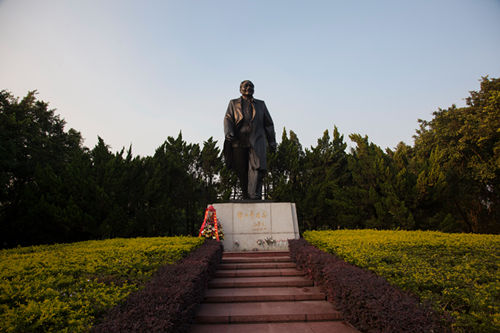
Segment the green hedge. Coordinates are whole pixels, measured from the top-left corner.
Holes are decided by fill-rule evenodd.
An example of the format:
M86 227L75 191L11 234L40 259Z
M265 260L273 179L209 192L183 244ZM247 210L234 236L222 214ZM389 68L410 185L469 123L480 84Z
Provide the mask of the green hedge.
M450 234L426 231L387 231L365 230L339 230L337 231L309 231L304 233L304 238L313 245L327 252L335 254L347 261L360 267L367 268L384 277L391 283L419 296L422 302L430 301L436 310L449 313L455 318L454 329L459 332L500 332L500 285L498 268L500 260L500 235Z
M163 264L176 262L203 243L203 239L188 237L159 237L155 238L115 239L100 241L87 241L77 243L27 247L0 251L0 332L49 332L53 331L72 332L81 332L88 331L97 316L126 298L131 292L136 290L148 280L156 269Z

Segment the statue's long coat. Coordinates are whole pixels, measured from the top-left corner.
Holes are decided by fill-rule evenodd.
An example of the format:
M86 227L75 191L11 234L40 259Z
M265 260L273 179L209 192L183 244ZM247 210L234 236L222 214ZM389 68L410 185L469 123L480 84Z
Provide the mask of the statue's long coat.
M275 149L276 143L274 125L271 117L265 103L261 100L253 99L252 108L251 129L251 133L249 137L250 148L250 163L253 168L263 170L267 170L266 155L266 139L268 144ZM226 161L230 163L232 153L228 150L232 147L238 147L240 143L238 139L238 131L242 124L243 119L242 104L242 97L230 101L224 119L224 129L225 137L224 154Z

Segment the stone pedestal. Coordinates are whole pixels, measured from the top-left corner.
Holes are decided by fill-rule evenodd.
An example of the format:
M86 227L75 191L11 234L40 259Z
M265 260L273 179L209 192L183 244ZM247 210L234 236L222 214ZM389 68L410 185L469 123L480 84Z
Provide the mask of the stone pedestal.
M237 202L233 203L217 203L213 205L216 210L217 218L224 230L224 238L223 243L225 251L261 251L288 250L288 239L299 239L299 231L295 203L255 202Z

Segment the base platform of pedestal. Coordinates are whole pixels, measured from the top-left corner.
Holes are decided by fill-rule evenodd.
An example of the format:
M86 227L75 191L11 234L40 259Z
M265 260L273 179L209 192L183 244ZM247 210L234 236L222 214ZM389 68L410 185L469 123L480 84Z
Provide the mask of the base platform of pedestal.
M222 225L224 232L224 238L223 243L225 251L279 251L288 249L288 239L299 239L299 231L295 203L285 202L273 202L246 201L242 202L218 203L213 204L216 211L218 221Z

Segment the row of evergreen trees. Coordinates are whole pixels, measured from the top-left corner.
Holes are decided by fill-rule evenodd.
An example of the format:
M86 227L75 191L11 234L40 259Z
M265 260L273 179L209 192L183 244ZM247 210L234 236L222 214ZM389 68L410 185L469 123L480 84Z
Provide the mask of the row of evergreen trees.
M207 203L228 200L234 192L237 179L224 167L218 143L211 138L201 145L185 143L180 133L177 138L170 137L158 148L153 156L133 156L131 148L113 153L101 138L93 149L83 147L81 134L73 129L65 132L63 120L31 91L21 101L6 91L0 91L0 243L2 247L117 237L195 234ZM271 200L296 202L301 230L325 228L374 228L429 229L453 232L499 232L500 210L500 79L483 78L480 92L472 92L465 107L436 111L431 121L419 120L420 126L413 146L401 143L393 150L383 150L358 133L348 136L355 145L349 153L344 138L335 127L331 136L327 130L314 146L304 149L293 131L284 131L276 152L269 155L269 173L265 185L267 195Z
M472 92L466 100L466 107L459 108L455 106L434 112L432 121L419 120L420 127L416 132L414 145L410 146L401 142L394 150L388 149L384 151L365 137L355 133L348 137L355 145L348 154L343 137L335 127L331 138L327 130L314 147L303 150L295 133L284 131L277 153L271 156L269 188L272 199L293 201L297 203L299 218L303 229L336 228L427 229L451 232L498 233L500 229L500 79L486 79L482 79L480 92Z

